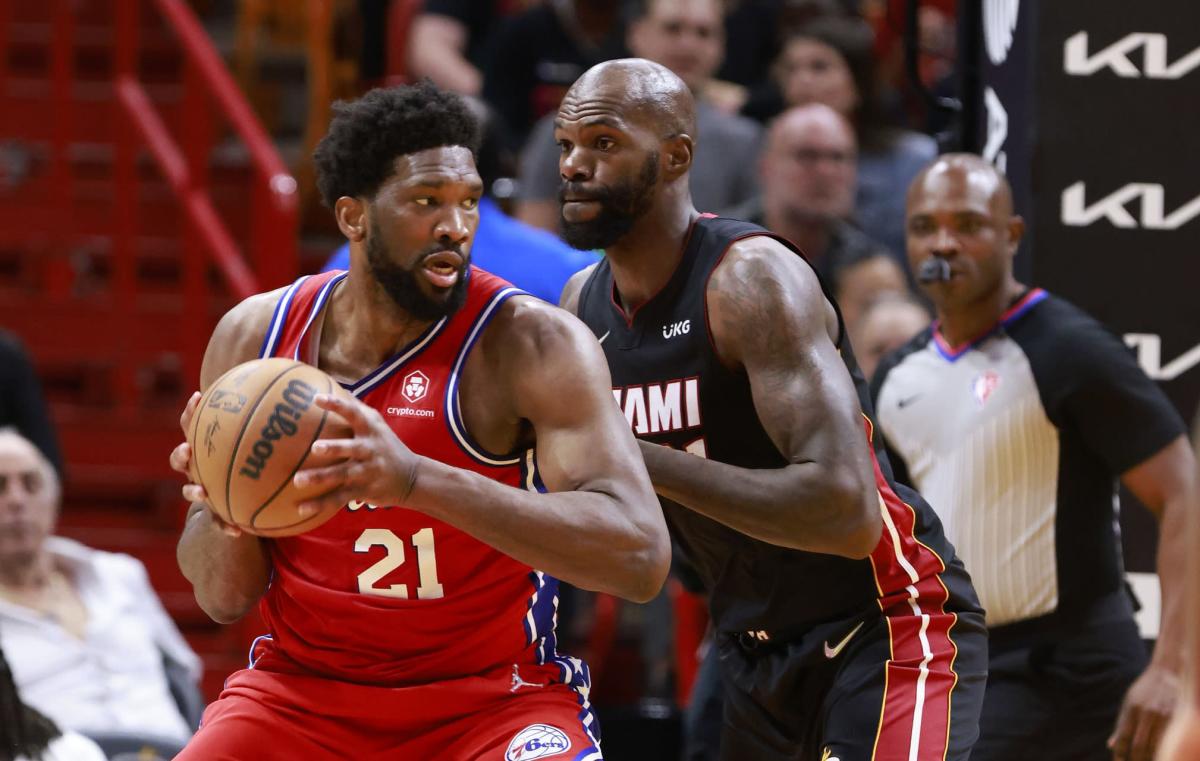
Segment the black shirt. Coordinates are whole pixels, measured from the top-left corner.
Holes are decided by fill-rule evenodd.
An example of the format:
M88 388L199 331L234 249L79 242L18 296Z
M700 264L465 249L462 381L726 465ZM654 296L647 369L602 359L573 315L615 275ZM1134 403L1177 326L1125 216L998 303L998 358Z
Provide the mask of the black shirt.
M614 395L638 437L743 468L780 468L788 464L760 424L745 372L727 369L715 355L707 323L706 294L709 277L729 247L740 238L770 234L752 223L705 215L693 224L677 269L665 287L628 320L615 301L614 282L607 260L601 261L581 289L578 314L601 340L613 377ZM913 491L891 483L889 467L876 437L877 481L884 527L880 543L869 559L857 560L789 549L759 541L665 499L662 504L674 538L697 572L710 596L710 609L718 629L729 632L766 631L772 636L798 634L817 624L851 617L869 608L879 611L908 598L909 590L930 584L950 597L948 609L975 610L974 594L934 514ZM864 413L871 414L866 385L855 364L847 340L837 342L847 369L856 384ZM871 428L864 420L864 436Z
M1116 525L1117 477L1157 453L1185 431L1182 420L1161 390L1139 368L1129 350L1095 320L1065 301L1036 288L1018 298L989 332L966 344L951 348L934 328L927 329L881 363L872 384L879 426L901 479L910 480L934 506L973 577L991 627L1048 615L1081 616L1123 587L1123 571Z

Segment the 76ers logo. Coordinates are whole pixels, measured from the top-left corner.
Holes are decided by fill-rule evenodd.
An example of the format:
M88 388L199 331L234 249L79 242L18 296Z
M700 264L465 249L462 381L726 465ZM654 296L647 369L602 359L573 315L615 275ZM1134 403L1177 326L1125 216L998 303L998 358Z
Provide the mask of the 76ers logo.
M505 761L531 761L564 753L572 748L570 738L561 730L553 726L542 724L534 724L525 728L512 739L505 754Z
M428 377L419 371L415 371L404 377L402 388L402 395L411 403L415 403L425 397L428 391L428 387L429 381Z

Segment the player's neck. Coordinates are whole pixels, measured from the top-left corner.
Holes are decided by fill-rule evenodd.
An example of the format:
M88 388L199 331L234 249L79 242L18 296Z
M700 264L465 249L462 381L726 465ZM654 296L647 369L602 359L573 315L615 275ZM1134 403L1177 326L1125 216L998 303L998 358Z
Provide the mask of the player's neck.
M605 249L623 309L628 316L648 301L664 287L675 271L681 258L692 224L700 215L690 203L676 205L668 213L646 214L619 243Z
M938 331L950 346L959 346L978 338L995 326L1014 301L1027 287L1010 277L1002 285L974 302L955 308L938 307Z
M327 348L335 348L334 354L348 364L360 364L358 375L348 373L355 378L371 370L416 339L428 328L432 321L419 319L397 307L394 301L368 277L355 277L352 272L346 279L344 286L333 292L321 341L321 354L325 356Z

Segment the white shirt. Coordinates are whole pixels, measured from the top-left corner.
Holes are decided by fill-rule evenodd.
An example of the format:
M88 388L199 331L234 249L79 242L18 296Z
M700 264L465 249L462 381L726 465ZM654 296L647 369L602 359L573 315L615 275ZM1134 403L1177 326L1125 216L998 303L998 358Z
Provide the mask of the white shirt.
M61 736L51 741L41 756L41 761L106 761L107 757L98 745L88 738L68 730L64 730ZM24 756L19 756L15 761L30 761Z
M62 537L49 537L45 547L71 574L88 616L84 639L77 639L50 616L0 599L0 643L9 660L21 699L56 722L62 728L88 733L124 732L143 733L185 742L191 733L170 694L162 662L163 654L187 667L194 680L199 678L200 663L160 604L141 563L131 556L98 551Z

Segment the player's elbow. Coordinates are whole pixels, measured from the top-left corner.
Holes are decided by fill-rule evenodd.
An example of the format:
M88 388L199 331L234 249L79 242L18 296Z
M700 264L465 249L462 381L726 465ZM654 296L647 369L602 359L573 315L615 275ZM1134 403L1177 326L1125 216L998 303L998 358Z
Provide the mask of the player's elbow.
M656 526L650 527L640 532L633 549L624 556L619 564L619 574L613 575L620 579L620 590L613 590L614 594L633 602L642 603L648 602L657 596L665 583L670 568L670 543L665 526L660 519Z
M862 479L848 469L833 479L831 487L831 503L836 505L836 519L830 522L834 533L830 538L834 554L857 560L867 558L876 547L881 536L882 524L878 507L878 495L872 484L864 483Z
M195 587L194 596L200 608L215 622L221 624L231 624L241 619L257 603L257 598L240 594L220 593Z

